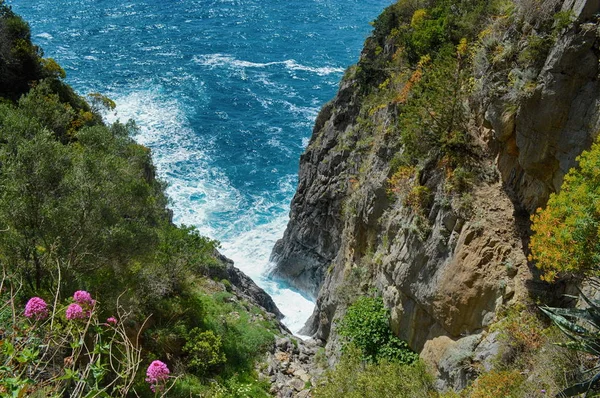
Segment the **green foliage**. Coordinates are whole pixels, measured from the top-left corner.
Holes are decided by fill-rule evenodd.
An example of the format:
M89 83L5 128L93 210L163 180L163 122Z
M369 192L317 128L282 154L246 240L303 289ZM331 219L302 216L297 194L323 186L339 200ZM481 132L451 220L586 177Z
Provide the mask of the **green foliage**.
M404 157L414 164L430 158L437 158L448 157L450 166L455 166L465 162L471 151L468 140L466 111L464 102L468 91L467 78L467 69L453 47L446 47L432 63L427 58L420 63L421 76L412 89L411 94L406 103L401 109L401 113L398 124L401 132L401 141L405 150Z
M41 63L44 75L48 77L52 77L56 79L62 79L66 78L66 73L62 67L52 58L45 58L41 59Z
M410 350L405 342L396 337L392 332L389 326L389 314L383 303L383 299L363 296L358 299L349 308L339 327L339 334L346 339L345 348L349 343L361 350L362 358L369 362L376 362L382 360L395 361L404 364L410 364L418 359L418 355Z
M544 273L543 280L552 281L560 274L595 275L599 272L600 255L600 143L596 142L589 151L585 151L578 157L579 167L571 169L564 179L563 184L559 193L551 194L545 209L539 209L531 218L533 223L531 228L534 233L530 242L531 258Z
M126 326L128 335L140 333L134 352L149 362L156 358L168 358L174 362L173 371L192 372L173 388L180 397L209 392L207 396L263 397L268 395L253 373L254 363L273 344L274 334L279 332L276 322L255 306L223 290L233 290L221 261L215 256L218 243L201 235L192 227L171 224L163 182L157 179L149 149L135 143L132 138L137 129L133 122L104 125L100 111L115 109L115 102L98 93L91 94L89 104L62 81L65 72L53 59L42 59L40 50L31 44L28 25L0 0L0 197L0 262L13 285L22 284L16 302L31 295L64 297L67 292L84 288L103 298L103 308L126 307L130 316ZM10 389L20 393L47 376L32 373L30 378L1 376L12 383ZM81 361L93 377L119 378L104 370L111 364ZM10 363L32 356L35 350L19 345L11 355ZM146 397L150 394L142 372L138 372L133 382L139 394ZM81 383L80 374L69 367L61 380L68 384ZM0 310L0 330L8 330L13 317ZM62 362L62 345L47 354ZM53 327L64 328L64 319L57 319ZM38 396L51 396L53 391L38 390ZM52 371L62 368L59 362L51 362ZM80 346L82 339L75 336L72 341ZM216 383L207 386L209 375ZM85 388L92 396L96 391ZM113 396L124 396L115 390ZM83 344L88 344L86 333Z
M261 317L253 316L248 310L248 303L240 303L233 299L231 294L224 292L210 296L206 295L202 297L202 302L206 312L203 322L205 328L221 336L223 351L227 359L226 366L223 372L226 374L245 369L250 368L259 355L263 353L273 344L277 330L274 323Z
M210 331L202 331L198 328L193 328L188 334L186 343L183 348L183 352L188 354L188 366L195 374L202 375L212 368L213 369L226 362L225 354L222 351L222 347L221 338Z
M97 111L104 110L113 111L116 107L116 103L112 100L106 96L97 92L89 93L88 96L92 105L92 108Z
M314 398L426 398L436 396L433 384L433 379L427 372L425 365L418 360L411 365L393 361L383 360L377 363L370 363L364 364L360 350L353 346L345 352L335 369L327 371L324 376L319 382L313 393Z
M532 34L527 37L527 44L524 50L519 53L518 60L519 64L525 67L533 67L540 68L545 61L546 56L552 44L552 40L550 36Z
M3 166L0 170L0 183L4 188L0 196L0 223L6 231L0 238L0 256L19 271L30 287L41 288L52 280L46 278L50 268L55 269L55 260L78 281L89 283L96 278L107 279L125 270L132 259L144 255L153 249L158 241L158 228L167 222L166 201L160 183L148 177L152 170L148 151L134 143L128 135L130 128L123 125L87 127L77 132L77 141L66 145L60 143L44 125L58 129L64 127L64 108L56 96L51 94L52 102L36 99L39 92L35 91L21 99L19 108L0 104L0 160Z
M172 396L177 397L222 398L267 398L272 396L268 392L268 387L265 383L257 381L253 375L245 374L237 374L225 379L217 380L213 380L208 384L203 384L200 379L190 375L188 375L176 381L175 385L172 391Z
M571 9L566 11L560 11L554 14L554 23L553 30L554 30L553 34L556 35L562 30L567 28L572 25L575 19L574 13Z
M421 57L436 52L446 40L446 25L448 21L445 14L441 8L437 7L429 12L423 9L416 10L411 19L407 35L405 39L408 59L413 63L418 62Z
M41 61L41 50L36 46L31 43L30 30L28 24L15 14L11 10L4 0L0 0L0 97L4 97L14 101L29 90L29 84L44 77Z

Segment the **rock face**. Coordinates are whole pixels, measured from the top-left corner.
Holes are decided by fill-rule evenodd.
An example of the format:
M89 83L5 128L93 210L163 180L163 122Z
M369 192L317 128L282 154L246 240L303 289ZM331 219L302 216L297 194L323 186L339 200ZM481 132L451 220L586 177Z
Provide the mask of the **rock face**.
M369 106L364 82L357 78L357 68L351 68L346 74L335 99L326 105L318 116L310 144L301 158L298 190L292 202L289 222L283 238L274 247L272 258L277 264L272 273L317 299L315 311L303 331L327 342L326 348L330 354L337 351L338 339L336 324L354 298L376 289L390 310L392 330L437 368L440 388L465 386L469 376L464 361L485 363L497 348L494 338L485 333L500 306L522 299L546 287L534 277L535 270L526 259L529 214L546 202L550 194L558 190L567 171L576 164L576 157L591 144L600 129L600 92L598 84L599 25L595 15L600 12L600 3L595 0L566 0L560 5L575 21L555 34L553 43L538 66L524 71L512 68L509 62L493 74L485 65L472 76L480 89L469 98L470 136L479 148L478 166L481 177L460 195L448 195L446 172L439 162L423 165L417 179L431 194L431 200L419 211L391 197L388 187L394 155L403 151L402 146L388 133L397 124L397 110L392 104ZM508 83L509 77L526 72L533 76L527 83L527 90L516 95ZM375 56L392 58L396 49L385 44ZM514 45L526 50L517 33ZM364 51L361 62L374 54Z
M209 274L212 278L229 280L237 294L260 306L280 320L284 317L270 296L264 290L254 283L254 281L233 265L233 261L216 251L215 256L223 265L223 267L216 267L209 270ZM282 323L281 327L285 328Z
M340 190L345 184L343 178L350 150L337 152L332 156L331 152L338 144L340 133L349 128L358 111L356 87L350 82L343 82L335 99L323 107L317 118L312 137L307 149L300 159L299 184L291 205L290 219L295 220L289 224L282 239L275 244L270 260L278 264L273 273L274 278L283 278L297 288L316 298L324 277L324 271L336 256L340 246L343 221L340 215L343 197Z
M598 24L587 22L598 11L600 5L593 1L566 1L562 10L572 12L579 22L573 30L559 37L549 54L536 82L536 87L532 94L521 103L518 112L512 115L505 109L506 98L495 98L485 114L501 146L498 164L504 182L517 194L519 202L530 212L545 204L550 193L558 191L564 176L576 163L575 159L584 149L588 149L600 129L600 121L598 69Z

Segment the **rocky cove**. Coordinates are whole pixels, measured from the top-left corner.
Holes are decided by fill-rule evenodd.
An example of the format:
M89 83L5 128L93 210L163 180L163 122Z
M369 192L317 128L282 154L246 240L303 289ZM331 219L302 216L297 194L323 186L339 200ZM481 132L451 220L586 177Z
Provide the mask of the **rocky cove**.
M598 329L599 306L589 299L577 300L580 289L597 298L593 277L600 250L597 241L600 152L597 137L600 126L600 3L596 0L398 0L374 20L357 64L346 70L334 98L316 114L295 104L328 84L325 75L341 72L319 48L314 64L268 59L274 44L288 53L300 40L326 42L329 38L293 28L270 35L287 18L265 7L225 8L232 21L201 5L172 3L174 13L154 12L161 5L148 0L105 10L108 29L72 29L78 18L60 22L72 27L53 31L57 37L107 37L118 23L137 33L121 36L135 44L112 46L109 53L131 61L131 69L108 68L128 90L135 64L166 70L159 82L144 80L135 92L115 98L135 108L150 128L120 122L117 115L131 115L98 91L84 98L65 82L66 71L31 42L30 26L0 0L0 244L3 277L0 281L0 395L39 396L142 396L372 398L464 398L571 396L589 392L600 377L585 378L597 363L597 352L575 354L558 346L576 346L560 333L570 329L585 334L584 323L557 317L577 313ZM289 145L305 145L287 227L270 255L275 266L268 277L253 267L284 218L279 205L296 180L276 174L285 164ZM288 284L317 302L298 338L283 324L277 294ZM261 120L261 110L273 108L315 120L309 142ZM561 211L577 207L593 214L563 219L539 215L563 192L572 193L576 182L575 194L594 203L586 207L563 200ZM321 1L289 13L303 23L339 12ZM253 63L219 51L219 37L234 34L236 45L258 54ZM266 39L253 44L237 28L258 16ZM253 132L236 125L240 103L252 111ZM569 268L547 260L568 260L571 245L589 250ZM95 4L77 3L76 12L96 22ZM285 73L304 83L292 88L269 80ZM67 58L70 74L97 57ZM191 124L217 115L227 128L204 129L212 123ZM249 155L241 161L222 147L240 141L234 148ZM69 313L85 292L85 312ZM184 36L179 28L200 22L205 30L192 28ZM46 31L35 36L50 43L55 37ZM586 168L591 185L575 173ZM59 55L70 54L69 46L57 46ZM106 84L94 77L84 87ZM581 259L592 262L588 270L576 263ZM176 33L161 42L165 28ZM168 95L190 91L177 101ZM222 232L223 244L210 239ZM563 224L582 228L564 232ZM176 183L167 189L164 175ZM218 250L233 256L239 268ZM191 108L191 97L204 99ZM290 11L286 1L275 9ZM548 255L538 242L552 246ZM197 31L213 39L198 40Z

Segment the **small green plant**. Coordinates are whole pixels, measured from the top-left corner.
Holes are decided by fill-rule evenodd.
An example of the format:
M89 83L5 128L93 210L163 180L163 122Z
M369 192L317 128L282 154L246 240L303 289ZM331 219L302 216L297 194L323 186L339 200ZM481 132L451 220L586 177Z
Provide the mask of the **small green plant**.
M554 16L554 20L553 35L557 35L562 30L569 27L573 22L575 18L572 9L567 11L561 11L557 12Z
M518 55L518 63L526 67L534 67L539 68L543 63L552 43L551 37L542 35L532 34L527 38L527 45L523 51Z

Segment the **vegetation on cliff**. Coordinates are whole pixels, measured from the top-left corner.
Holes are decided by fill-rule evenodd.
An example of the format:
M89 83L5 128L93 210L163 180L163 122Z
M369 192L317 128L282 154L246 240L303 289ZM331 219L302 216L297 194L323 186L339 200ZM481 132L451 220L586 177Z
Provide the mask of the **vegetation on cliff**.
M544 278L549 281L553 281L559 275L564 276L566 274L580 278L587 276L598 276L600 271L600 155L600 145L597 141L589 151L585 151L578 157L579 167L571 170L565 177L560 192L551 195L546 207L538 210L536 214L532 216L532 230L534 234L530 242L531 258L544 273Z
M0 3L0 261L2 266L0 320L0 396L154 396L147 381L160 393L172 396L266 396L265 387L256 380L254 361L270 348L279 329L278 321L227 280L229 265L216 254L218 243L198 234L193 228L172 225L162 182L156 178L149 150L133 141L136 125L132 122L105 125L100 115L102 108L114 108L114 103L98 93L91 94L87 102L62 81L66 73L51 59L42 58L42 51L30 41L29 26L4 3ZM74 291L84 292L95 300L79 303L80 292L68 300Z
M359 62L347 71L337 96L319 115L313 138L302 160L300 190L311 199L293 201L293 219L275 258L309 258L326 258L325 263L305 267L318 277L318 266L324 267L322 289L309 330L328 341L328 352L335 353L349 337L348 324L361 330L351 336L362 345L356 355L364 360L347 386L341 387L342 374L357 360L341 355L339 370L330 371L316 393L331 397L335 391L368 396L383 382L375 375L391 364L373 361L373 347L383 345L369 323L352 322L355 311L375 287L389 311L392 330L428 359L437 378L437 389L461 389L462 393L447 392L445 396L512 397L555 395L586 378L586 371L595 366L598 358L575 354L553 345L565 339L536 306L560 295L558 288L541 282L534 267L536 261L548 280L567 274L580 278L597 272L596 155L585 154L580 157L581 171L569 173L560 194L551 197L547 209L533 217L532 261L527 262L528 214L534 204L545 203L549 192L555 190L585 142L566 145L572 134L587 138L594 120L577 129L566 123L578 112L569 104L551 126L527 112L546 106L540 100L545 89L556 97L567 85L596 87L598 36L597 4L551 0L490 1L399 1L387 8L373 24L374 32L367 40ZM339 241L322 238L337 245L335 250L322 250L321 242L301 247L312 225L334 227ZM583 54L590 56L590 77L570 76L565 67ZM402 386L414 396L435 394L426 382L418 387ZM413 369L394 363L397 378ZM299 226L306 214L322 217ZM554 153L560 145L568 148L568 155ZM537 131L547 127L555 136ZM506 197L506 214L500 200ZM317 205L320 212L306 210ZM531 127L532 120L544 126Z

